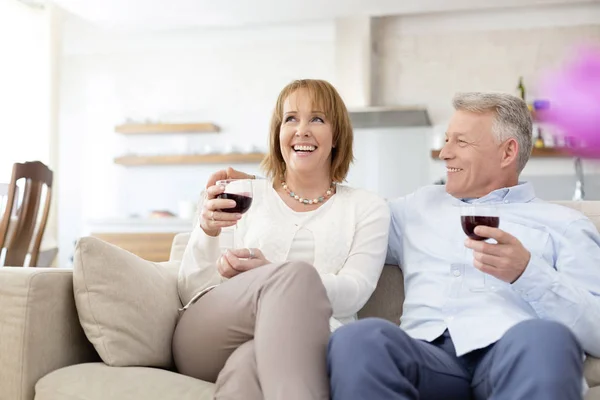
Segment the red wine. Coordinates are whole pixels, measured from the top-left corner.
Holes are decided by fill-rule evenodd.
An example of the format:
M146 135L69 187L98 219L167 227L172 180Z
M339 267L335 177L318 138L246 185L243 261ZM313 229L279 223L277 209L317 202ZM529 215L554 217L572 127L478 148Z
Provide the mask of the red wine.
M239 213L243 214L249 209L252 203L252 197L238 194L224 193L220 195L219 194L218 198L223 199L234 200L236 203L235 207L231 208L225 208L220 211L231 213Z
M497 228L499 227L499 217L481 216L461 216L461 220L462 228L466 235L470 238L474 240L486 240L487 238L475 234L474 230L476 226L481 225Z

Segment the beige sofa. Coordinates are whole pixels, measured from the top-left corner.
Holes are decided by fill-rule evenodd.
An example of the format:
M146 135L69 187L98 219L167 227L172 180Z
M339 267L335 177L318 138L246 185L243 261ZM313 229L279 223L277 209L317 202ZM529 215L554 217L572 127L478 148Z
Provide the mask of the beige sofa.
M199 400L212 398L213 390L212 384L180 375L165 369L141 367L111 367L102 362L83 331L74 301L73 280L73 271L68 269L45 269L0 267L0 400L45 400L156 399ZM385 318L397 323L401 312L403 295L402 278L399 268L395 266L386 266L376 291L360 313L360 317L376 316ZM600 400L600 360L587 358L585 372L590 388L585 400ZM600 202L564 203L585 213L600 227ZM186 233L175 238L171 254L171 261L179 260L188 237ZM168 273L166 278L176 285L176 273Z

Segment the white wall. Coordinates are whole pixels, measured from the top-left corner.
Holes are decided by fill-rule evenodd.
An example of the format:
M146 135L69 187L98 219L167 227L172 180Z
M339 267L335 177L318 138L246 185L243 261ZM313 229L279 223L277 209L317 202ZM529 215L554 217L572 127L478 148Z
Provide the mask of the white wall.
M0 131L0 182L7 183L11 180L13 164L31 161L41 161L57 174L56 164L53 158L53 134L55 110L56 103L52 97L54 86L54 61L57 53L55 45L57 41L53 31L55 14L51 12L52 6L44 9L29 6L17 0L0 0L0 105L2 124ZM41 250L56 247L57 243L56 207L57 201L57 180L54 179L51 208L41 245ZM23 187L25 180L19 180L16 185Z
M378 32L379 82L377 101L384 105L425 104L435 125L440 125L431 130L443 134L447 121L452 114L451 99L456 91L501 91L515 93L519 76L523 76L531 93L535 95L535 84L540 73L557 65L565 59L574 45L588 42L600 44L600 3L538 7L533 8L430 14L383 18ZM524 176L555 174L573 174L572 160L546 160L534 159L524 171ZM429 183L444 175L443 162L430 162ZM399 157L411 157L414 151L411 147L398 150ZM586 170L600 172L596 163L586 162Z
M2 118L2 127L0 131L0 182L10 182L13 163L38 160L48 164L49 156L49 70L48 43L44 11L29 7L15 0L0 0L0 107Z
M99 31L71 18L65 28L65 55L62 63L61 138L61 167L60 240L64 250L61 256L61 265L65 264L74 240L80 235L86 220L111 217L126 217L132 214L144 216L151 210L169 210L176 213L178 200L196 201L210 173L223 166L211 165L207 166L125 167L114 165L113 158L128 151L169 154L198 150L209 144L215 147L256 145L266 148L270 114L280 90L291 80L301 78L321 78L333 81L333 25L325 23L258 29L244 29L224 31L188 31L138 34ZM127 137L114 133L114 127L126 118L172 121L213 122L223 129L220 133L212 134ZM238 165L243 171L257 172L257 165Z

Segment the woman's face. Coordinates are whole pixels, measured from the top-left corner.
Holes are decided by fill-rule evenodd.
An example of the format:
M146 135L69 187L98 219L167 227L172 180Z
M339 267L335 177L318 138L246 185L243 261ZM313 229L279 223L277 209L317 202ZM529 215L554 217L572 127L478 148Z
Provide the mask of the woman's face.
M284 103L282 121L280 132L280 149L286 165L286 173L290 173L311 175L318 171L323 171L330 175L333 143L333 134L331 124L326 118L323 110L315 109L307 89L299 89L288 97Z

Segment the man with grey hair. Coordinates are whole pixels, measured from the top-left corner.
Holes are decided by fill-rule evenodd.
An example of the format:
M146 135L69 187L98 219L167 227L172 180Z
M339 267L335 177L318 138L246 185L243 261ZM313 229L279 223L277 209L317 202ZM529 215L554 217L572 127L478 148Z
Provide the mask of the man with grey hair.
M449 124L440 158L446 162L447 182L445 186L428 186L390 203L392 214L387 263L402 266L406 293L400 327L382 319L366 319L343 326L331 336L328 354L333 400L456 399L565 400L582 398L583 354L600 355L600 236L591 221L580 213L536 198L532 186L518 180L532 149L532 120L525 102L514 96L490 93L463 93L454 97L455 112ZM474 221L464 220L467 238L461 226L461 214L485 217Z

